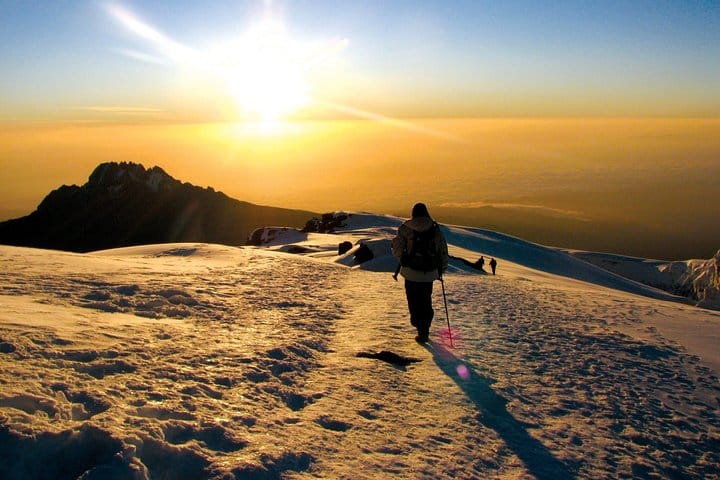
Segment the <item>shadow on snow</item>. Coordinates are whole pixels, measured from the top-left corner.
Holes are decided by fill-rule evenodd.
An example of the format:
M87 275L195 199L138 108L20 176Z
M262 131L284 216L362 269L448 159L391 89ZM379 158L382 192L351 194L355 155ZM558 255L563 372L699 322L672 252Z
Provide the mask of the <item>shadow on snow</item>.
M518 456L528 469L530 473L538 479L557 480L570 480L576 477L565 464L556 458L541 442L530 435L524 425L510 414L505 407L506 400L495 392L490 385L492 381L480 375L443 346L437 343L425 345L427 349L432 353L434 361L463 391L474 404L481 414L479 419L482 424L496 431L509 448Z

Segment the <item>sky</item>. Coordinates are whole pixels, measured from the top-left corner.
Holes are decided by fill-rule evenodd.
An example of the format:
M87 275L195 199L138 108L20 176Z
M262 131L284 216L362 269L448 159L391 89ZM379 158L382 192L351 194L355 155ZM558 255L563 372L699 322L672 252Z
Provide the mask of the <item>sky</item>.
M301 108L280 109L269 116L290 115L311 118L381 115L395 118L432 117L633 116L718 117L720 105L720 1L609 1L599 2L371 1L252 1L142 1L120 2L80 1L33 2L8 0L0 1L0 45L0 121L98 121L222 121L267 115L267 104L254 109L242 95L259 97L266 103L290 90L306 96ZM259 60L250 50L271 59Z
M182 181L212 187L238 199L255 203L316 211L355 210L401 214L417 201L462 211L455 221L488 227L476 209L491 205L501 218L511 218L510 211L536 226L548 217L564 216L570 233L586 220L609 234L644 243L629 227L683 232L677 244L703 240L702 248L688 247L681 255L708 256L720 243L716 208L706 199L720 197L720 21L720 1L342 1L36 1L0 0L0 220L30 214L50 191L64 184L83 184L98 163L127 160L161 168Z

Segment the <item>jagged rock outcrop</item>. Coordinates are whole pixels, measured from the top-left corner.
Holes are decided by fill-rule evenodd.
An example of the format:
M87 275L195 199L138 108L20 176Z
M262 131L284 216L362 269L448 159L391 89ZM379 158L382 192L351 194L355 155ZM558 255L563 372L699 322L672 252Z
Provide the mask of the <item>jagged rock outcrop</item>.
M720 309L720 249L713 258L706 260L692 260L680 262L672 262L660 267L659 271L666 275L668 284L666 290L696 300L698 306L714 309Z
M249 234L256 228L270 224L302 226L312 212L260 206L230 198L221 192L180 182L158 167L146 168L138 163L118 162L100 164L91 174L87 183L81 186L62 186L47 195L35 211L28 216L0 223L0 243L81 252L133 245L175 242L203 242L236 245L244 244Z
M326 233L334 233L337 229L341 228L345 225L345 221L352 215L341 212L333 212L331 213L326 213L318 217L314 217L310 219L302 230L303 232Z
M720 310L720 250L710 259L702 259L673 261L669 262L593 252L571 251L572 255L587 262L624 277L673 294L691 299L698 306L711 309Z

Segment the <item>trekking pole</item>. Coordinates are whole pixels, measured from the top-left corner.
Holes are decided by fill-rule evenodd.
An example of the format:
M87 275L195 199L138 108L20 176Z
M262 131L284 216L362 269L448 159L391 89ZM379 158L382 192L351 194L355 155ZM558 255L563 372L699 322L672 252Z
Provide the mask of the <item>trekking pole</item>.
M451 348L454 348L453 340L452 335L451 328L449 320L449 315L447 302L445 289L444 285L444 281L441 274L440 279L440 280L442 288L444 303L446 313L446 317Z

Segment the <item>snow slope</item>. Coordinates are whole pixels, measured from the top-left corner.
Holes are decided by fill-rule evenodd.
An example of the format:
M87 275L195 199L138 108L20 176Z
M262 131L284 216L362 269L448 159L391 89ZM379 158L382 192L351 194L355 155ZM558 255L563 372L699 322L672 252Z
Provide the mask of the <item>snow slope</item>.
M149 245L83 255L0 246L0 478L83 479L205 478L234 479L318 478L405 479L544 478L720 478L720 353L720 314L679 302L677 297L618 277L563 253L489 231L450 226L446 231L452 255L473 260L480 254L499 258L498 276L480 273L455 260L445 282L455 347L449 346L440 284L434 290L436 317L428 346L417 345L408 321L402 283L393 281L394 260L388 256L389 241L401 219L355 214L337 235L287 233L294 238L276 237L267 248L238 248L200 244ZM421 360L405 367L355 355L384 351ZM362 241L376 254L373 260L356 266L352 255ZM346 239L356 247L338 257L337 244Z
M720 249L713 258L704 260L697 259L671 262L638 258L604 253L579 251L568 251L571 255L627 278L634 279L647 285L654 286L663 290L694 299L698 306L720 310Z
M473 262L481 255L498 257L503 260L506 268L513 272L521 272L527 269L516 270L517 266L526 267L538 272L574 279L653 298L688 303L692 303L687 298L669 293L642 282L641 274L635 281L584 261L569 251L547 247L493 231L459 226L441 226L449 245L449 252L452 257L464 258ZM340 241L349 241L357 246L362 242L370 247L376 258L361 268L377 271L394 271L396 263L390 252L389 243L403 220L396 217L359 213L351 213L344 226L333 235L302 233L297 230L277 227L268 229L264 232L268 240L265 245L283 251L290 251L307 249L308 253L335 250ZM351 266L355 264L352 260L354 249L335 261ZM451 271L468 270L462 262L454 261ZM344 212L338 212L342 216L349 215Z

